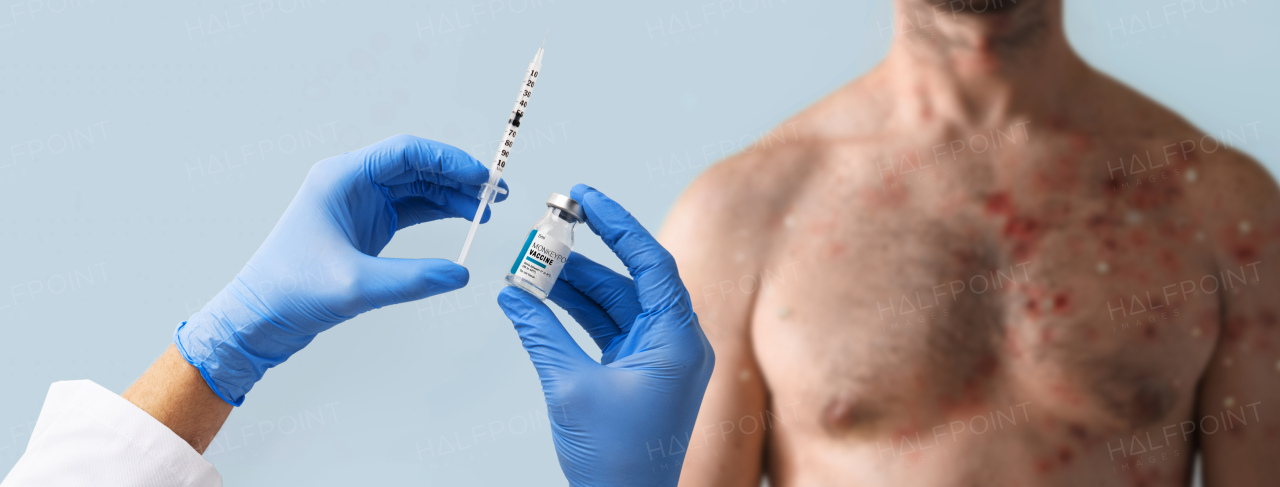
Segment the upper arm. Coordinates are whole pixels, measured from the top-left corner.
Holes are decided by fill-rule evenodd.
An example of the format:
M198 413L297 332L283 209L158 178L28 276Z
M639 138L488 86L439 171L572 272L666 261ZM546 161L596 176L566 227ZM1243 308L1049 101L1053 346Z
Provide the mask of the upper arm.
M1266 170L1243 156L1233 155L1203 168L1209 193L1203 226L1214 245L1221 283L1222 325L1213 357L1201 381L1196 420L1207 487L1273 485L1280 476L1280 464L1275 457L1280 450L1280 355L1280 240L1280 192Z
M699 320L715 352L717 361L700 410L682 469L681 485L706 486L758 486L760 482L764 435L762 431L743 432L737 425L743 417L762 415L767 405L767 393L753 353L750 328L753 293L736 291L733 284L756 272L759 261L756 257L758 239L743 239L738 232L749 229L762 214L751 204L750 183L740 171L735 171L730 161L716 166L693 183L673 208L661 233L661 240L675 257Z

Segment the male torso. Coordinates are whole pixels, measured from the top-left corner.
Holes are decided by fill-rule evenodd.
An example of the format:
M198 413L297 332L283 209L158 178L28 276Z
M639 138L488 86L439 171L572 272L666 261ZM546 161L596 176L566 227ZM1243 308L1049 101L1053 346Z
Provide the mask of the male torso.
M1153 465L1131 465L1144 457L1108 451L1135 430L1158 428L1192 416L1196 386L1220 334L1220 302L1198 286L1201 277L1219 275L1211 245L1234 225L1206 217L1199 175L1210 156L1164 158L1163 146L1201 138L1165 119L1166 130L1146 137L1137 132L1064 125L1056 130L1050 120L1006 120L970 133L923 126L918 133L886 134L873 143L862 140L812 140L806 158L774 163L809 175L777 190L792 197L769 238L762 282L773 286L757 295L751 319L755 353L775 406L796 405L798 423L773 430L769 469L783 485L896 485L906 478L919 485L1030 485L1047 475L1064 479L1063 485L1132 485L1128 477L1185 480L1192 450L1179 434L1163 452L1171 455ZM1145 162L1148 151L1159 168L1112 180L1107 165L1131 167L1133 155ZM1233 286L1257 283L1255 256L1243 250ZM1185 297L1177 283L1194 280Z
M736 470L757 461L774 486L821 485L1147 485L1186 485L1201 432L1182 423L1230 411L1235 427L1266 420L1255 391L1205 392L1201 383L1212 370L1233 367L1230 347L1276 322L1276 310L1260 302L1233 303L1230 296L1259 292L1275 267L1262 264L1277 229L1237 202L1246 189L1262 206L1261 192L1241 187L1241 178L1257 178L1251 163L1141 96L1087 69L1060 93L1064 103L983 117L977 124L939 116L934 105L885 94L896 80L880 69L801 113L752 150L713 169L674 212L667 234L718 356L717 373L689 452L684 484L743 485ZM684 214L733 216L693 230ZM723 236L712 253L700 250L714 234ZM1252 341L1238 348L1273 354Z

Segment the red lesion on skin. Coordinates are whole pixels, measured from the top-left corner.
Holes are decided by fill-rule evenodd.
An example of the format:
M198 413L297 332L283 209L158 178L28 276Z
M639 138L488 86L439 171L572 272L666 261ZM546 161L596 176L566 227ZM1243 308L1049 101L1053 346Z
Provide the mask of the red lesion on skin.
M1242 245L1235 246L1231 249L1232 255L1241 263L1251 263L1257 261L1258 252L1255 246L1247 244L1240 244Z
M1074 460L1074 451L1068 447L1063 446L1058 449L1057 453L1057 457L1058 461L1062 463L1063 467L1069 464Z
M1011 198L1008 193L1003 191L993 193L987 196L984 201L984 209L990 215L1007 217L1002 232L1003 236L1012 243L1012 253L1015 258L1022 259L1029 257L1037 245L1044 232L1044 225L1037 219L1022 215L1016 215Z
M1106 215L1101 213L1092 215L1087 219L1086 224L1089 229L1096 231L1110 225L1110 222Z
M1013 210L1009 194L1003 191L993 193L987 196L984 203L984 208L987 213L994 215L1006 215L1011 214Z
M1105 195L1109 197L1116 197L1120 195L1122 182L1118 179L1105 178L1100 180L1100 188Z
M1018 259L1026 259L1034 252L1043 234L1043 225L1036 219L1023 216L1011 216L1006 222L1003 231L1004 236L1012 242L1012 255Z
M845 255L847 252L847 246L838 242L832 242L827 244L825 248L825 252L828 257L839 257Z
M1027 296L1026 307L1026 311L1029 318L1034 319L1039 318L1041 310L1040 299L1040 291L1035 288L1028 287L1026 292Z
M1086 221L1086 225L1092 235L1102 235L1100 242L1101 248L1108 252L1114 252L1118 250L1119 246L1114 236L1110 235L1112 227L1116 224L1105 214L1100 213L1090 216Z
M1227 224L1222 233L1222 239L1231 256L1235 258L1240 264L1249 264L1259 260L1259 237L1260 229L1245 233L1240 231L1240 220L1235 220Z
M1078 423L1069 423L1067 426L1068 434L1077 440L1084 442L1089 440L1090 438L1087 428L1085 426Z
M1058 292L1053 296L1052 309L1057 314L1062 314L1066 312L1070 306L1070 295L1066 292Z
M1035 466L1035 470L1040 474L1045 475L1060 467L1065 467L1072 463L1075 453L1070 447L1062 446L1057 449L1051 456L1041 458L1036 461Z
M1258 248L1251 245L1238 245L1240 246L1231 247L1231 255L1235 256L1235 260L1243 264L1254 263L1254 261L1258 261Z
M1138 327L1143 338L1149 341L1158 341L1159 333L1154 323L1148 322L1144 322Z

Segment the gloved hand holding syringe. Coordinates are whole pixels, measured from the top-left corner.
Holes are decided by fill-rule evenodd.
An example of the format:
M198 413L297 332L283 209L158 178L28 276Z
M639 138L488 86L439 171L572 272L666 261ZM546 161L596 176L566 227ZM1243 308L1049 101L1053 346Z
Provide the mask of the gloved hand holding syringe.
M463 265L485 210L499 194L506 192L498 185L504 170L523 116L540 71L544 48L540 47L531 63L521 86L518 97L494 160L489 170L489 180L483 186L479 197L480 201L459 257L456 263Z

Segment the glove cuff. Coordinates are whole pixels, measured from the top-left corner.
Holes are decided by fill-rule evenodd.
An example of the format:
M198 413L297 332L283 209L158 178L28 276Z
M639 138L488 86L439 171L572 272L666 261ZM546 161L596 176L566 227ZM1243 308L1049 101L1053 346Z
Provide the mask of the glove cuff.
M286 333L264 304L237 277L198 312L177 327L174 333L174 343L184 358L199 371L210 388L222 399L233 406L241 406L245 395L264 374L267 369L284 362L287 358L310 342L314 335L294 335Z
M227 388L219 385L218 381L210 372L210 367L206 366L207 349L196 340L191 338L191 320L180 322L174 333L174 342L176 347L187 362L197 369L206 383L217 396L232 406L240 406L244 399L244 392L233 392ZM199 359L195 354L188 350L188 346L184 342L194 345L202 351ZM196 319L193 315L192 320Z

